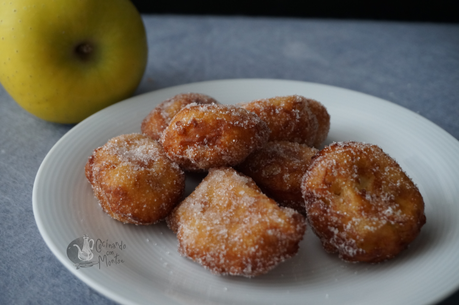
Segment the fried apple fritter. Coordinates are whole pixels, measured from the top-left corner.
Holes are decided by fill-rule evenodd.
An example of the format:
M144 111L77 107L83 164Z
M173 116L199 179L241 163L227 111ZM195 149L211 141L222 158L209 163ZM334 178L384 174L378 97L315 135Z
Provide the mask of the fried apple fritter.
M266 273L280 263L296 254L306 229L305 219L302 215L289 208L279 207L276 203L261 192L252 179L235 171L231 168L212 168L196 190L177 206L167 219L168 226L177 234L179 242L179 251L181 255L187 257L200 264L215 274L230 275L237 275L250 277Z
M266 143L270 132L266 124L254 113L238 107L213 104L204 105L190 104L177 113L163 133L160 140L169 158L178 164L186 171L203 171L213 167L233 166L241 162L252 152Z
M200 93L183 93L174 96L164 101L154 108L144 119L141 124L141 132L146 135L155 140L159 140L163 131L167 127L174 116L183 108L191 103L206 104L219 103L214 98Z
M249 155L244 162L237 166L237 170L252 178L264 193L281 205L292 208L304 215L305 215L305 205L301 190L301 181L308 168L312 158L319 150L300 143L282 141L276 142L268 142L265 146Z
M307 145L311 147L321 145L327 136L330 122L326 109L321 103L298 95L292 95L290 96L281 96L264 99L255 100L247 103L240 104L241 107L257 114L261 119L267 123L271 131L269 141L285 141L296 142Z
M85 168L85 174L93 189L95 195L104 211L113 218L122 222L143 225L152 224L165 218L180 201L185 188L185 175L179 167L168 159L162 147L158 142L140 134L130 134L116 137L110 140L104 145L96 149L87 161Z
M321 240L323 247L329 252L337 252L343 260L353 262L369 262L374 263L393 258L410 244L418 235L426 220L424 213L424 201L417 187L403 171L399 164L376 145L354 142L342 142L329 145L316 155L302 181L302 190L305 201L308 219L313 230Z
M308 107L316 118L318 123L318 127L315 139L313 146L319 148L325 141L328 135L330 128L330 115L327 110L323 104L317 101L312 99L308 99Z

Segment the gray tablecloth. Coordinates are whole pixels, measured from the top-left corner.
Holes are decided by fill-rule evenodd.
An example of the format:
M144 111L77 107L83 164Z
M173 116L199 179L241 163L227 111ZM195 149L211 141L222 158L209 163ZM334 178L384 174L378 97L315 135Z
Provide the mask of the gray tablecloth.
M391 101L419 113L459 139L459 24L447 24L294 19L228 17L143 16L148 35L149 49L148 67L136 94L142 93L174 85L207 80L243 78L271 78L297 80L327 84L359 91ZM45 122L27 113L14 102L4 89L0 88L0 304L111 304L112 302L89 287L74 276L55 258L42 239L36 226L32 209L32 191L34 179L41 162L52 147L74 125L62 125ZM441 304L459 304L459 292L444 300Z

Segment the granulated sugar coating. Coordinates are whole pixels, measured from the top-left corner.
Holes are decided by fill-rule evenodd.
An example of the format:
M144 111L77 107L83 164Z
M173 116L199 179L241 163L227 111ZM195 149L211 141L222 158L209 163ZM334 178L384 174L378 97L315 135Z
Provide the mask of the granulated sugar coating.
M194 103L188 105L175 115L169 125L164 131L160 140L169 158L178 164L183 169L189 171L202 171L214 167L233 166L241 162L252 152L267 142L270 131L266 124L254 113L238 107L213 104L202 105Z
M210 170L207 176L191 195L178 205L167 219L168 226L176 233L179 240L179 251L182 255L190 258L216 274L226 274L250 277L265 273L286 259L296 254L306 229L304 217L292 209L280 207L275 202L264 195L250 178L240 174L231 168L215 168Z
M104 146L97 148L89 158L85 168L86 176L103 210L113 218L122 222L143 225L151 224L165 218L182 198L185 187L185 175L179 167L168 159L162 147L158 142L140 134L130 134L116 137L108 141Z
M301 190L301 181L308 168L312 158L319 150L300 143L282 141L276 142L269 142L262 148L249 155L245 161L236 167L237 169L253 179L265 194L280 204L284 206L290 207L305 215L305 205Z
M324 106L319 102L297 95L283 96L256 100L246 103L240 105L241 107L257 114L261 119L267 123L271 131L269 141L286 141L302 143L312 147L319 147L326 138L330 127L330 117Z
M394 257L416 238L426 220L424 213L424 201L417 187L403 171L396 161L386 154L376 145L354 142L342 142L330 144L316 155L302 181L302 190L305 201L308 219L314 232L318 235L325 249L330 252L338 252L341 258L346 261L357 262L380 262Z
M142 133L156 140L159 140L163 131L167 127L174 116L183 108L191 103L204 104L215 104L219 103L212 97L198 93L183 93L174 96L164 101L154 108L142 121L141 128Z
M319 102L315 100L308 99L308 107L311 111L313 115L317 118L318 127L315 139L313 146L319 148L326 139L328 135L330 128L330 116L328 112L324 106Z

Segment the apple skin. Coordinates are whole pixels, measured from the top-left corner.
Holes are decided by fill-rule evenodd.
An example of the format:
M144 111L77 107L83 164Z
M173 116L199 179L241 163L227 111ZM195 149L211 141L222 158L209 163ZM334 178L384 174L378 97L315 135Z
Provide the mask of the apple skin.
M60 123L77 123L94 113L108 106L131 96L139 85L145 70L148 54L147 40L144 26L140 14L129 0L11 0L0 3L0 81L5 89L19 105L32 114L44 120Z

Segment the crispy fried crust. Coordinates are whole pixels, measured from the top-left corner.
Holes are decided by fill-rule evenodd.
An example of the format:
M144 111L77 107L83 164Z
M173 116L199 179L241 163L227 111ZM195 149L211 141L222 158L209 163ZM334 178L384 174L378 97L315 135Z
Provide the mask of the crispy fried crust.
M140 134L130 134L116 137L108 141L104 146L97 148L89 158L85 168L85 173L103 210L113 218L122 222L143 225L152 224L166 217L181 199L185 186L185 177L183 171L166 157L163 149L158 142Z
M305 215L305 205L301 190L301 181L308 168L312 158L319 150L300 143L281 141L277 142L269 142L262 148L249 155L245 161L236 167L238 170L250 177L255 181L262 191L281 205L292 208L304 215Z
M296 142L310 146L320 146L327 137L330 123L330 119L327 111L321 103L298 95L280 96L271 98L255 100L247 103L241 104L241 107L257 114L261 119L267 123L271 131L269 141L285 141Z
M141 124L141 132L153 139L159 140L163 131L167 127L174 116L183 108L191 103L206 104L219 103L213 98L204 94L194 93L182 93L175 96L164 101L154 108L144 119Z
M386 154L378 147L374 145L355 142L334 143L325 148L316 155L302 181L302 190L305 201L308 219L314 232L319 236L325 249L330 252L338 252L340 257L346 261L357 262L380 262L394 257L416 238L426 220L424 213L424 201L417 187L403 171L396 161Z
M169 125L164 131L160 140L169 158L181 166L184 170L193 171L206 170L213 167L228 166L233 166L243 161L251 152L265 144L269 136L269 130L266 124L256 115L244 109L237 107L212 104L206 105L190 104L181 110L173 119Z
M317 119L318 127L315 139L313 146L319 148L325 141L328 135L330 128L330 116L327 110L324 105L317 101L316 100L308 99L308 106L313 114Z
M177 234L179 242L179 252L183 255L202 265L213 273L220 274L240 275L250 277L265 273L286 259L296 254L306 229L304 217L292 209L280 207L271 199L265 196L251 179L237 172L231 168L215 168L210 170L206 177L193 193L177 206L167 219L168 226Z

